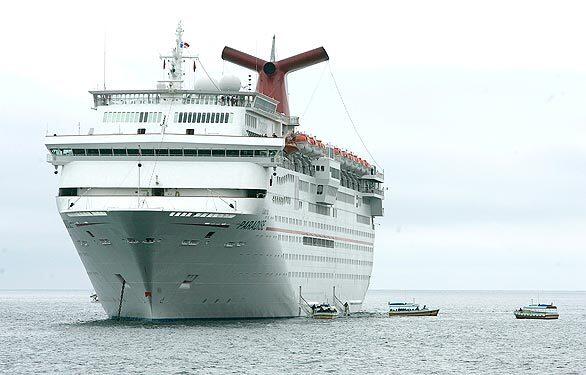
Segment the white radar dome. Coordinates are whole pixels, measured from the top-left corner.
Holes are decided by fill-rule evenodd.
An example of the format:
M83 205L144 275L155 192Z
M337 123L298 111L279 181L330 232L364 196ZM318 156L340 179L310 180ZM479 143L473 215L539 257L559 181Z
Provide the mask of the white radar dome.
M196 80L195 87L196 90L205 91L218 91L218 84L216 80L211 80L206 76L202 76Z
M219 84L219 88L223 91L240 91L241 86L241 82L239 78L233 75L225 75L220 79Z

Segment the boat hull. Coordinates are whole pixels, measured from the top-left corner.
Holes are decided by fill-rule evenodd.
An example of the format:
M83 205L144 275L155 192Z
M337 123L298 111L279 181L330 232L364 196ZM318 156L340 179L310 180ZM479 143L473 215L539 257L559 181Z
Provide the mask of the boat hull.
M559 315L555 314L542 314L538 315L534 314L515 314L516 319L535 319L550 320L554 320L559 318Z
M436 310L426 310L404 311L389 311L389 316L437 316L439 311L439 309L434 309Z
M235 214L230 217L176 217L167 211L107 211L102 216L74 217L62 212L62 217L92 284L106 313L112 318L165 319L269 318L298 316L303 313L299 304L301 289L304 297L320 302L331 299L333 287L346 293L349 300L362 300L368 284L353 281L292 277L295 261L287 261L277 235L270 233L261 223L267 220L267 215L249 214ZM355 304L353 309L360 309L361 304Z
M326 320L330 320L335 318L338 317L338 314L326 313L315 313L311 316L315 319Z

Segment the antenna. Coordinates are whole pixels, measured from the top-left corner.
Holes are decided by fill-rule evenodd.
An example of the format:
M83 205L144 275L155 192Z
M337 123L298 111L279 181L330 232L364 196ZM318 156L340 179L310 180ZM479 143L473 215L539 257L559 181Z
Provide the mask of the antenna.
M103 89L106 90L106 32L104 32L103 52Z
M275 48L275 35L273 35L272 42L271 54L270 58L270 62L274 62L276 61Z
M186 59L194 60L198 57L195 55L187 56L183 54L183 49L187 48L191 45L183 40L183 34L184 30L181 21L179 21L177 26L175 36L176 34L175 46L172 51L171 55L163 56L162 54L160 57L163 61L163 68L167 70L168 80L160 81L158 82L168 84L169 89L180 89L184 80L183 63ZM167 68L167 61L169 66Z

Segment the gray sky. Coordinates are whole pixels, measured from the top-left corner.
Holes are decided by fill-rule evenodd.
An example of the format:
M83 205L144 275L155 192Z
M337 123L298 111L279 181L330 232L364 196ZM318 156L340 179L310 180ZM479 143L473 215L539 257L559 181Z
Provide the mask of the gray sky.
M198 53L210 73L218 78L223 72L237 74L244 80L249 73L219 59L224 44L268 59L271 34L276 33L278 59L321 45L326 47L331 61L288 76L292 113L302 115L303 130L366 156L345 115L329 74L331 68L353 117L372 154L385 169L389 191L385 202L386 216L378 223L372 288L415 289L586 289L586 50L583 46L586 4L578 1L390 1L378 3L296 1L291 10L245 2L97 2L30 2L5 3L0 19L1 56L0 61L0 99L2 182L0 230L0 288L90 288L89 282L53 203L57 180L45 158L43 139L46 129L74 131L76 122L91 122L89 89L102 85L104 34L107 41L107 84L109 88L151 88L162 73L157 54L169 51L177 21L182 18L191 53Z

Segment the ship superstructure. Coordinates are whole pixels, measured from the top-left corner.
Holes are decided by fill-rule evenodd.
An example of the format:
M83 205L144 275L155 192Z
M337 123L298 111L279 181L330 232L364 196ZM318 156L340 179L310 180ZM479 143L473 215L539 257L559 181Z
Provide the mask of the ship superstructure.
M383 215L383 173L363 159L297 131L300 119L290 115L286 98L285 76L288 72L328 59L323 48L280 61L265 61L226 47L222 58L259 71L257 91L245 91L236 77L226 75L218 82L209 79L191 89L184 88L183 62L197 57L184 55L183 27L178 26L173 54L161 57L169 79L159 82L155 90L91 90L97 121L82 135L50 134L46 139L50 162L60 174L57 207L107 315L148 319L282 317L301 315L308 303L348 304L351 312L359 309L369 285L373 259L374 217Z

